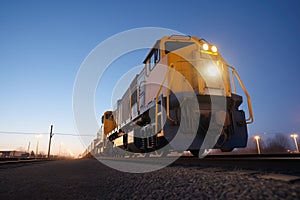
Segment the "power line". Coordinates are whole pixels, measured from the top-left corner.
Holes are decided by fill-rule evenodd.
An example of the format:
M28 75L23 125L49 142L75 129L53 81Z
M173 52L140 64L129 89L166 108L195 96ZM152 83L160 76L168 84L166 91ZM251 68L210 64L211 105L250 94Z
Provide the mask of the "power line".
M40 135L49 134L47 133L30 132L22 132L8 131L0 131L0 133L5 134L16 134L29 135L33 135L42 134Z
M95 137L96 135L97 134L93 135L83 135L75 134L61 133L53 133L57 135L62 135L73 136L77 136L90 137Z
M50 133L46 133L30 132L23 132L7 131L0 131L0 134L12 134L27 135L45 135ZM64 133L55 133L55 132L52 134L58 135L73 136L88 137L94 137L97 135L87 135L89 134L85 135L76 134Z

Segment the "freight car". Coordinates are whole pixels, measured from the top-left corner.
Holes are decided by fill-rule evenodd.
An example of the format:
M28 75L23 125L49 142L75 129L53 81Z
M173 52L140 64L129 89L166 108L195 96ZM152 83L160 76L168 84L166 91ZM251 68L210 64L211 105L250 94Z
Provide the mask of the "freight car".
M104 154L119 148L130 152L143 153L169 149L180 150L189 150L194 156L198 155L200 149L207 148L220 149L224 152L231 151L235 148L246 147L248 135L247 130L247 125L253 122L252 106L249 95L235 68L227 64L220 54L216 46L196 37L171 35L163 37L157 41L144 60L144 66L140 73L135 76L129 87L120 100L116 101L116 108L112 111L106 111L102 117L102 127L99 131L98 138L94 144L96 153ZM237 94L235 81L238 82L247 99L247 107L249 112L247 120L244 112L240 107L243 102L242 96ZM179 132L182 134L179 138L174 139ZM186 143L185 138L193 138ZM205 144L206 140L210 140L209 145Z

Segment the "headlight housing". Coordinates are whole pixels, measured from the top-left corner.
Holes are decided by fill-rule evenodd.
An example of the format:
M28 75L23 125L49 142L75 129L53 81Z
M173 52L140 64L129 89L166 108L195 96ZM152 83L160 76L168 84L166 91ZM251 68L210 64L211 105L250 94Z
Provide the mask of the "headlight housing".
M212 47L211 45L211 48L212 52L216 53L218 51L217 47L213 45Z
M215 45L211 45L207 43L203 43L201 49L203 52L210 54L215 54L213 55L217 54L218 50L218 49Z
M209 48L208 44L204 43L202 46L203 50L207 51Z

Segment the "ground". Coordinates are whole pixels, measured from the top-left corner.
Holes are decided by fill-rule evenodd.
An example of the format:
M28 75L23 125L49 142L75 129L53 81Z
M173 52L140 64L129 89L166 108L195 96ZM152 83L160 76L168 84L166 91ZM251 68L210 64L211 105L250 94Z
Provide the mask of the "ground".
M103 165L99 161L91 159L83 159L81 160L73 160L51 161L20 165L6 165L0 166L0 199L105 199L244 199L300 199L300 185L299 181L292 181L281 179L277 180L270 178L270 174L266 172L254 171L238 169L227 169L219 167L211 167L207 166L203 167L190 167L173 165L154 172L138 174L120 172Z

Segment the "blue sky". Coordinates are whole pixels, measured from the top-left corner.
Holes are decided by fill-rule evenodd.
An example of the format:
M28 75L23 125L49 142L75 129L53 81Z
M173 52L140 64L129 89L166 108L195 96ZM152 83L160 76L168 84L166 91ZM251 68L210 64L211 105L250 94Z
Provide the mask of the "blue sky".
M75 130L72 107L72 95L75 78L81 64L90 51L102 41L115 34L129 29L149 26L170 28L191 35L197 36L217 45L221 54L229 64L236 67L252 98L255 118L255 123L249 126L249 133L300 132L300 65L298 60L300 43L300 4L298 0L276 1L166 1L16 1L9 1L1 0L0 5L0 89L1 93L0 106L1 113L0 120L0 131L39 133L48 133L50 124L54 124L54 132L74 134ZM36 141L34 135L10 134L0 134L0 149L4 149L22 147L27 148L28 142L32 143L32 149ZM146 51L131 54L114 63L114 67L125 71L134 66L142 63ZM77 137L54 135L54 153L58 148L59 144L63 141L65 147L76 153L80 153L83 149ZM101 81L96 96L96 109L98 119L104 110L110 109L110 100L105 99L104 93L111 92L109 88L105 91ZM41 149L47 151L48 134L41 139ZM116 80L120 74L112 74Z

